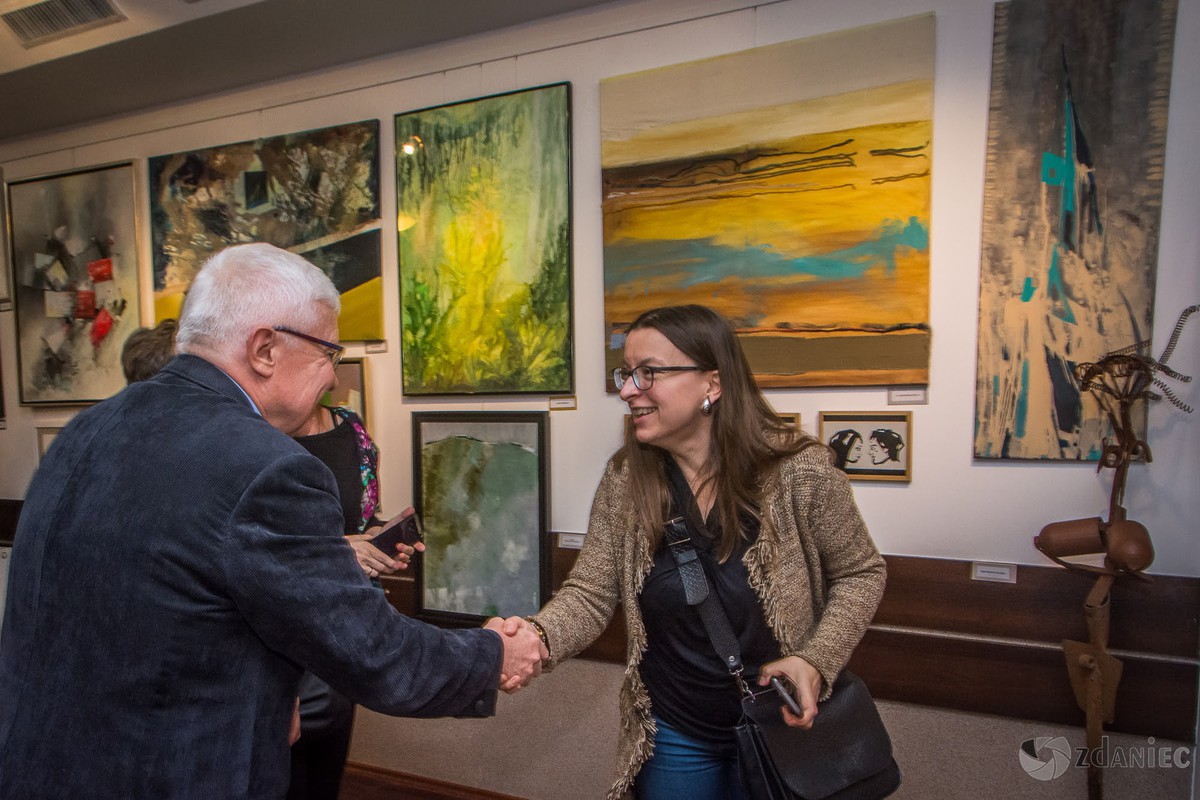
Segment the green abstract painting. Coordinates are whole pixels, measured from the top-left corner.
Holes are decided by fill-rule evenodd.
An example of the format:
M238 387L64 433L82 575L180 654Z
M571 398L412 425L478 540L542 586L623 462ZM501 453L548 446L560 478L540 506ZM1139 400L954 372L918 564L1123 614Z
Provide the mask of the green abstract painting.
M397 228L401 287L403 390L405 394L570 393L573 389L571 316L570 85L563 83L396 115Z
M415 491L424 523L425 550L420 575L420 609L423 616L455 620L463 616L509 616L535 613L542 604L549 570L541 547L546 525L546 412L418 412L413 414Z

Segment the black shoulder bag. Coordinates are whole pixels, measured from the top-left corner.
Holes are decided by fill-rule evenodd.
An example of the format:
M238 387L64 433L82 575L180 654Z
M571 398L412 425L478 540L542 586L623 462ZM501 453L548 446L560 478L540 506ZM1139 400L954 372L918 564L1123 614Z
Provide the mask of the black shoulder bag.
M688 605L696 607L713 646L741 690L743 718L735 730L739 757L739 771L746 791L756 800L877 800L893 793L902 779L892 753L891 741L866 686L858 677L844 669L834 684L831 697L821 704L811 730L787 727L780 714L780 698L771 687L754 693L743 680L740 648L728 617L718 599L713 595L682 516L665 523L666 542L679 571Z

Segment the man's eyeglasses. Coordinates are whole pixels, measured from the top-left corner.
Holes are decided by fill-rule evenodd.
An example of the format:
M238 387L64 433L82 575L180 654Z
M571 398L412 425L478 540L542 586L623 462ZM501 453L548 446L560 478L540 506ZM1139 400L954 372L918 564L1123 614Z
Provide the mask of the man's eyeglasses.
M614 368L611 376L618 391L622 389L628 379L632 378L635 387L639 390L644 391L649 389L653 386L656 373L665 373L689 371L702 371L701 367L693 365L689 366L664 366L658 367L642 365L632 369L620 367Z
M337 366L343 357L344 349L342 345L329 342L324 340L298 331L285 326L274 326L273 330L289 334L300 338L324 348L326 351L325 355L330 361L333 367Z

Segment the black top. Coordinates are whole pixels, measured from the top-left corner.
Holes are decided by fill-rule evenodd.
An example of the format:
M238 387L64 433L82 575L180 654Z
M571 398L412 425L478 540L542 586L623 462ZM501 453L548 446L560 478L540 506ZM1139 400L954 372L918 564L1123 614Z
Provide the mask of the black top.
M648 645L639 667L655 716L693 738L716 743L733 743L733 729L742 716L737 684L715 651L696 608L688 606L674 560L664 543L655 551L653 565L638 596ZM713 592L725 609L740 646L747 681L766 663L780 657L780 648L765 621L759 600L749 582L748 572L742 560L748 547L756 540L760 529L757 521L745 517L741 523L748 538L741 539L729 558L721 564L713 551L720 538L720 525L715 514L698 526L699 516L695 501L685 481L669 481L673 486L672 515L679 514L678 506L690 508L692 541ZM673 459L667 458L667 471L679 471ZM683 506L677 494L686 493ZM683 490L673 489L682 482Z
M345 534L357 534L362 515L362 496L357 439L353 426L344 422L340 417L334 415L335 426L329 431L306 436L296 437L296 441L328 467L336 479L345 522Z

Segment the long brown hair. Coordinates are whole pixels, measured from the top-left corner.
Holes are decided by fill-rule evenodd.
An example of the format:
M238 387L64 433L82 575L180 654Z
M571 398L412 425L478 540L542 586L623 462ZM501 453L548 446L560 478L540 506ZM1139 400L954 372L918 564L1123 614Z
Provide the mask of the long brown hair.
M723 533L718 548L720 561L725 562L744 533L739 519L742 513L761 520L761 476L778 461L820 443L781 420L760 391L731 324L722 316L704 305L681 305L653 309L640 314L625 334L647 327L658 331L703 370L718 370L721 383L721 397L712 407L712 435L706 465L701 472L706 482L712 482L717 493L714 506ZM662 526L671 507L665 469L665 450L638 442L632 426L627 426L624 445L616 458L628 464L631 496L639 519L647 531L655 550L662 537Z

